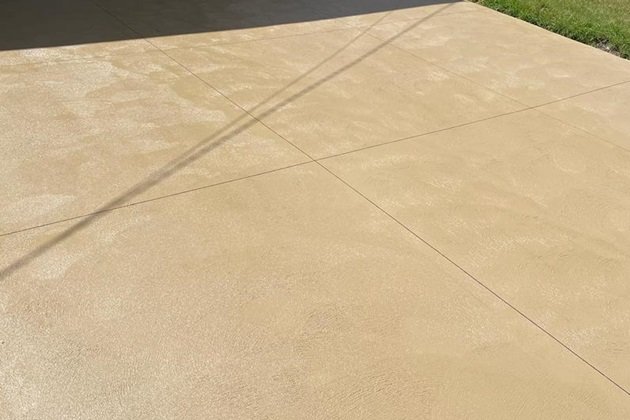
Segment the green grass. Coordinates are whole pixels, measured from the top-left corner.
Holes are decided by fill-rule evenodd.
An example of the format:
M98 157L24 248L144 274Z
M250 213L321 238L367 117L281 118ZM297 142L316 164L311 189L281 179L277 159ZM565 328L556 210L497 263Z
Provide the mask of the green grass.
M480 4L521 19L578 41L611 51L625 58L630 58L630 0L471 0Z

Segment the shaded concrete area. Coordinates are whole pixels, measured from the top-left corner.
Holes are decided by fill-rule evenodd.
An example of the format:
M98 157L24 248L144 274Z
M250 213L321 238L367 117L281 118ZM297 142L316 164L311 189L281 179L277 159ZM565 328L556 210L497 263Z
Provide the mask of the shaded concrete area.
M251 33L243 32L243 36L253 36L257 28L270 33L287 24L304 23L308 26L317 21L348 17L363 16L417 7L453 3L449 0L349 0L345 1L321 0L316 3L304 0L291 1L275 0L177 0L101 0L95 1L73 0L7 0L0 5L0 13L3 17L3 24L0 28L0 50L9 50L48 47L126 40L148 37L157 37L250 29Z
M259 1L103 2L5 2L8 19L0 50L0 412L2 418L628 418L630 414L630 142L630 63L470 3L430 1L306 2Z

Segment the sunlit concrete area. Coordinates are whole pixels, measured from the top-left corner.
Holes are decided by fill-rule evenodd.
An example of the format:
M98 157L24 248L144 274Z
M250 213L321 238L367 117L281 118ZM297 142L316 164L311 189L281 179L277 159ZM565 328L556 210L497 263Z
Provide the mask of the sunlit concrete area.
M472 3L438 0L179 0L8 0L0 3L0 418L5 419L209 419L630 419L630 62Z

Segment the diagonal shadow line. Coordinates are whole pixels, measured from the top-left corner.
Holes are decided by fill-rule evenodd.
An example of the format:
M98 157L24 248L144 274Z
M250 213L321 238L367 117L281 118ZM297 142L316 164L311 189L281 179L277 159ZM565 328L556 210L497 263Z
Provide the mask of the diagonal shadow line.
M254 107L212 135L199 142L152 174L129 189L92 212L86 215L78 222L11 263L0 271L0 280L5 279L37 258L58 244L84 229L103 217L111 211L129 204L130 200L146 191L202 157L234 137L255 125L261 120L308 93L364 60L414 28L452 6L452 2L445 6L425 16L348 63L298 91L267 110L259 114L255 119L248 115L308 76L348 48L374 26L387 17L389 13L381 17L335 52ZM240 125L236 124L245 119L250 119ZM306 153L302 152L312 160Z

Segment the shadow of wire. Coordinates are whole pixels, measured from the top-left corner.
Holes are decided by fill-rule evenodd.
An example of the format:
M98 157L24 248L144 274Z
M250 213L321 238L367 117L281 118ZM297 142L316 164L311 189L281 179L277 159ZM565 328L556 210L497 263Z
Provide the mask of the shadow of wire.
M447 5L433 12L392 36L360 56L283 100L254 118L250 114L315 71L345 50L365 34L373 26L377 24L388 15L385 15L365 29L339 49L309 70L298 77L242 115L212 135L204 139L125 192L106 203L93 212L85 215L5 234L4 236L66 221L81 218L81 220L57 235L11 263L0 271L0 280L7 278L16 271L25 266L55 246L87 227L113 210L137 204L129 201L218 147L230 139L259 123L259 119L265 118L300 97L313 90L364 60L393 41L434 16L449 8L451 4ZM244 119L249 120L240 125L236 125Z

